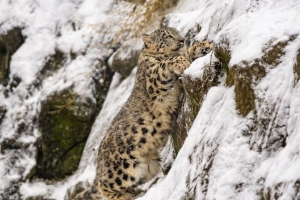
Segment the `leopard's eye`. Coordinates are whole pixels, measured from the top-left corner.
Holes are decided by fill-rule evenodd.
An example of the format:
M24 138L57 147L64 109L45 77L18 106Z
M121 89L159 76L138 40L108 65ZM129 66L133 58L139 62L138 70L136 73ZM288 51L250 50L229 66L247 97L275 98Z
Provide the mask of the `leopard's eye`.
M172 46L170 45L174 44L174 42L175 42L173 38L167 38L166 41L166 45L168 46Z

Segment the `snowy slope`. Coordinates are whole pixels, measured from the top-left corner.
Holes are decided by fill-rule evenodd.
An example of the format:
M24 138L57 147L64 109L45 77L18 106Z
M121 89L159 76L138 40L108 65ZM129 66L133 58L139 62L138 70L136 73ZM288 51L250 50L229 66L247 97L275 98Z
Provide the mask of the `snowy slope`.
M300 84L296 68L300 68L299 60L300 38L300 2L296 0L228 0L224 1L204 0L182 0L163 21L168 25L177 29L184 35L197 25L201 26L201 32L194 37L199 40L208 39L214 41L216 46L224 49L230 53L229 70L219 85L210 89L189 132L187 137L168 174L157 182L140 200L223 199L300 199L300 160L299 156L300 146ZM19 153L16 165L9 165L12 154L0 154L0 194L12 181L23 179L35 163L35 148L33 144L40 132L34 126L31 132L17 136L16 125L21 117L26 124L30 124L33 117L38 114L40 101L52 93L74 84L77 92L89 81L83 74L93 73L96 67L98 58L107 54L107 44L113 41L114 36L120 29L117 22L122 23L122 19L130 15L131 5L120 1L107 0L103 1L90 0L84 1L43 1L23 0L19 3L6 1L0 1L0 34L15 26L25 26L23 32L27 37L26 41L14 55L11 64L11 76L15 75L20 76L23 80L8 99L0 93L1 105L8 107L8 113L0 127L0 141L12 137L18 137L24 142L31 144L25 152ZM73 190L75 185L80 182L87 184L92 182L95 176L95 161L97 149L112 119L130 94L134 81L135 69L130 76L121 82L119 75L115 75L106 101L93 126L77 172L72 176L58 183L46 183L43 179L21 184L20 192L23 198L38 195L59 200L64 198L67 188ZM44 80L41 89L35 89L29 94L28 87L36 78L44 63L47 56L54 53L55 47L67 52L80 52L83 48L87 53L69 62L54 75ZM248 77L254 98L253 108L245 115L241 114L236 100L240 87L238 80L246 76L243 72L257 64L264 69L265 75L257 79L255 75ZM197 59L185 73L193 79L202 78L203 71L210 61L210 56ZM165 162L172 163L172 147L170 142L162 153ZM266 62L270 49L279 44L281 50L275 53L276 62ZM238 72L233 77L237 84L230 85L227 81L234 70ZM88 24L103 24L97 27L84 25L82 21ZM30 112L15 112L19 110L26 110L30 107ZM72 28L72 21L76 24L76 32ZM123 12L117 12L118 4ZM87 90L83 95L88 95L92 92ZM102 29L113 31L108 34ZM57 28L61 35L57 38ZM79 79L73 80L74 75ZM0 84L0 91L4 89Z
M123 104L129 96L133 87L135 74L135 70L130 76L120 84L120 76L117 74L115 75L112 84L111 82L110 90L104 103L103 108L99 114L92 129L83 154L83 157L79 166L78 172L64 181L59 183L47 185L42 182L38 181L33 183L26 183L21 186L21 192L24 198L25 197L50 194L49 198L64 199L65 194L68 188L72 187L79 182L86 181L90 183L94 180L95 176L96 164L95 162L97 155L99 143L103 138L107 129L108 129L111 122ZM43 191L41 193L33 195L37 188L43 188Z
M246 67L245 62L251 63L258 59L262 59L267 43L276 44L282 41L290 41L284 48L279 64L275 65L264 65L267 75L260 81L252 84L255 95L255 110L251 112L244 118L238 114L235 102L235 93L233 87L224 87L224 83L210 89L184 144L171 170L165 179L150 190L142 199L231 199L300 199L299 188L300 169L299 156L299 140L300 132L299 125L300 101L299 90L300 84L294 74L294 67L300 46L300 25L300 18L298 14L300 7L300 2L294 1L225 1L221 2L211 1L200 1L198 10L189 11L183 9L184 13L169 15L170 25L184 31L195 23L201 24L202 30L197 38L202 39L207 35L209 39L214 40L215 44L223 45L224 39L228 41L231 54L229 68L235 65L239 68ZM192 71L188 68L187 73L197 77ZM290 39L293 35L297 36L295 40ZM184 7L185 1L179 7ZM280 144L282 138L285 144Z
M93 80L93 74L98 73L105 69L99 61L110 54L110 46L116 34L122 27L117 26L112 29L106 30L109 25L105 22L122 24L124 21L121 15L110 12L115 4L115 0L106 0L102 2L93 0L87 1L68 0L62 1L43 1L30 0L14 1L5 0L0 2L0 35L4 35L15 27L21 27L25 41L13 55L10 63L9 86L0 85L0 106L4 107L7 111L0 126L0 150L2 141L16 141L17 149L7 149L0 152L0 195L4 194L3 198L20 199L16 188L12 184L26 181L27 176L36 163L36 151L35 142L40 136L37 119L41 110L41 102L51 95L72 87L73 91L80 96L89 98L95 101L93 94L95 87ZM45 65L51 56L58 50L67 56L63 66L55 72L42 76ZM133 5L122 2L117 5L122 7L124 12L129 12ZM44 195L50 192L46 189L36 193L29 195ZM25 198L28 192L22 186L20 193ZM20 80L19 84L13 86L15 77ZM72 58L71 54L76 54L76 59ZM20 131L20 127L26 127Z

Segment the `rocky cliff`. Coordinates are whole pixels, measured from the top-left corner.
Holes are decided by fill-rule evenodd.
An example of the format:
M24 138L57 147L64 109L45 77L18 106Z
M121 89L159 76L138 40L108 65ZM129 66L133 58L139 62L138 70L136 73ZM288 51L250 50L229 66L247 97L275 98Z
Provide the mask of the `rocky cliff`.
M69 199L93 181L95 177L95 161L100 143L110 123L130 94L133 87L138 55L143 45L140 38L142 33L152 31L162 26L170 26L179 30L190 46L194 41L207 39L214 42L215 48L211 54L195 60L182 78L184 90L178 123L177 132L171 136L167 146L161 150L162 162L162 171L155 179L140 187L146 192L138 196L139 200L158 199L164 200L203 199L300 199L300 160L299 155L300 147L300 25L300 3L292 0L242 0L215 1L211 0L170 0L166 1L120 0L80 0L48 1L24 0L24 1L0 1L0 199Z

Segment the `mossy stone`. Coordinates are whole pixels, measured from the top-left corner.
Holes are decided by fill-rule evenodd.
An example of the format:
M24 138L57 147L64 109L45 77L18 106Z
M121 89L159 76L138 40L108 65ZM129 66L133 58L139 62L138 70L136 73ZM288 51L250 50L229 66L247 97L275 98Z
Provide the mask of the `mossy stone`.
M228 41L225 41L221 44L217 44L215 48L215 55L220 61L222 66L222 70L226 73L226 85L230 87L235 86L234 90L235 94L236 107L240 115L247 116L250 111L254 110L255 106L255 97L253 87L252 89L253 80L257 81L264 77L266 74L265 68L263 66L261 60L255 60L255 62L247 63L249 62L242 62L243 67L237 65L231 66L233 67L228 67L229 62L231 58L231 53L229 50L229 45Z
M77 169L82 153L84 146L94 119L95 107L97 106L89 99L80 99L78 95L72 94L71 90L67 90L49 97L46 101L42 102L41 111L39 118L40 124L39 122L40 130L42 135L38 142L38 154L36 170L36 175L41 178L46 178L51 179L56 178L63 178L68 175L70 175Z
M248 115L250 111L255 110L255 100L256 98L254 93L253 86L258 82L264 77L266 76L266 71L265 66L271 69L277 67L281 62L280 58L285 55L285 47L297 37L293 35L289 39L285 41L275 42L277 40L272 39L267 43L263 49L264 53L260 59L256 59L252 62L248 62L244 61L237 65L232 66L229 68L227 67L230 60L230 53L227 49L229 48L223 48L220 46L216 48L215 53L216 57L218 57L228 70L227 72L226 83L227 86L235 86L235 92L236 96L235 99L236 103L236 107L240 115L244 117ZM299 71L300 71L297 67L297 64L294 65L294 70L296 78L297 79Z
M246 62L243 62L244 67L233 66L229 71L226 81L227 85L231 86L234 85L236 107L239 112L239 114L243 116L247 116L249 112L255 109L255 96L253 88L253 82L256 81L256 82L263 78L266 74L265 68L262 66L260 61L256 60L254 63L250 64Z
M276 42L274 44L275 39L271 39L262 50L264 53L261 60L265 63L264 64L268 65L272 68L273 67L275 67L280 64L281 61L280 58L285 55L285 48L288 44L290 42L294 41L297 36L298 35L292 35L288 40Z
M205 66L202 77L197 78L193 78L189 76L184 76L183 81L184 94L181 101L181 105L179 111L179 117L177 121L178 123L176 129L177 131L172 136L173 145L176 156L181 148L187 136L187 134L201 107L205 97L211 87L215 86L219 84L219 78L224 75L220 64L217 63L213 66Z
M219 60L221 64L223 71L226 71L224 72L228 73L229 67L228 69L229 62L231 58L231 52L229 50L229 42L227 41L225 41L221 44L223 45L217 44L215 44L214 54Z

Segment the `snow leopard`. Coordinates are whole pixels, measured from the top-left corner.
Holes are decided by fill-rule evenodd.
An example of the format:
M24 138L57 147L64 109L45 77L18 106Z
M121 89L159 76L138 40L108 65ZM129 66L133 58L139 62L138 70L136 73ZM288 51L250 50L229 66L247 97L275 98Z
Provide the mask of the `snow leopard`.
M185 46L185 40L176 29L167 27L155 31L150 34L142 34L144 45L139 57L134 88L130 96L119 112L116 116L101 143L98 154L96 178L94 184L78 195L75 200L105 199L112 200L133 200L135 197L135 188L139 185L149 181L159 173L161 167L160 162L159 150L165 146L171 133L174 131L177 115L182 86L180 82L179 77L183 75L184 70L188 68L193 60L209 53L213 49L213 44L207 41L201 42L197 42L188 49Z

